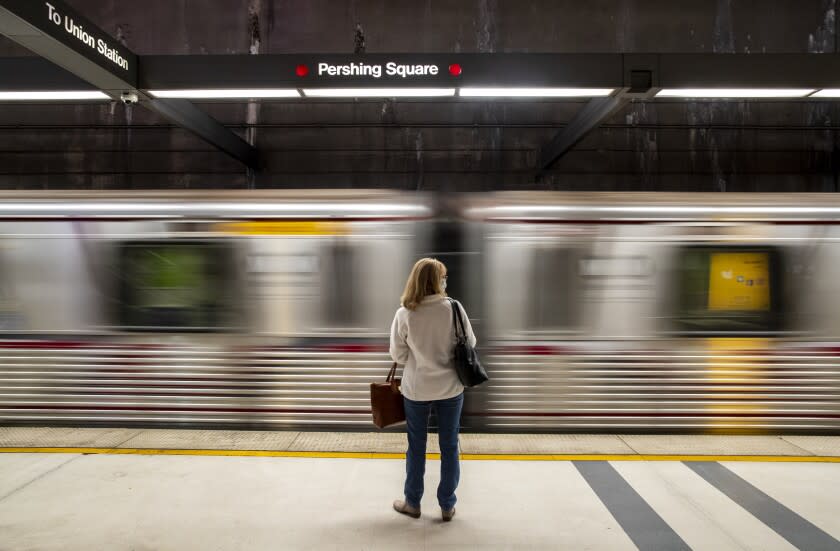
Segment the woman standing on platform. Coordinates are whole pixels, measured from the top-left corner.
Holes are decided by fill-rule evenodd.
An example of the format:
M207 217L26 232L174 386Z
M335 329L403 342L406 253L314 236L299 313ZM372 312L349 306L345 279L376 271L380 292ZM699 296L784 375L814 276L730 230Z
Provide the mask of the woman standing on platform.
M427 434L430 411L434 407L437 413L441 464L441 478L437 496L444 521L450 521L455 513L456 491L460 474L458 443L459 426L464 397L464 388L455 372L453 351L456 341L452 308L457 304L446 298L447 269L442 262L431 258L424 258L416 262L410 274L391 328L390 353L395 362L404 366L401 385L407 424L408 449L406 459L405 499L394 501L394 510L418 519L421 513L420 504L424 489ZM476 339L465 311L460 308L469 345L475 346Z

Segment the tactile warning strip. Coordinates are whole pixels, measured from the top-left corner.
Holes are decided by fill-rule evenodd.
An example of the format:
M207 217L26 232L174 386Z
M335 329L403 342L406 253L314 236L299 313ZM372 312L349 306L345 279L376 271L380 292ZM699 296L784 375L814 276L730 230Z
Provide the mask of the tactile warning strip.
M184 450L327 452L403 454L408 446L404 432L319 432L152 429L7 427L0 427L0 448L98 448ZM486 458L493 456L579 456L583 455L621 457L663 456L790 457L840 457L840 437L825 436L652 435L521 434L460 434L461 453ZM429 433L427 453L439 454L437 433Z
M621 439L638 454L734 455L770 455L799 456L812 455L811 453L777 436L749 435L622 435Z
M22 427L0 427L0 447L42 446L51 447L115 447L130 439L142 431L141 429L85 428Z
M153 429L142 432L118 447L123 448L199 449L263 450L287 450L298 435L298 432L282 431L242 431L220 430L186 430Z
M803 449L816 455L835 456L840 456L840 437L830 436L813 436L807 435L797 436L782 436L784 440L793 444Z
M463 434L460 436L462 453L488 454L634 454L633 450L617 436L609 435L552 434L548 435L534 434Z
M405 453L407 446L406 434L400 433L347 433L325 432L323 433L300 433L298 437L289 448L290 451L316 451L329 452L334 451L357 452L392 453ZM427 453L440 453L436 434L429 434L427 442Z

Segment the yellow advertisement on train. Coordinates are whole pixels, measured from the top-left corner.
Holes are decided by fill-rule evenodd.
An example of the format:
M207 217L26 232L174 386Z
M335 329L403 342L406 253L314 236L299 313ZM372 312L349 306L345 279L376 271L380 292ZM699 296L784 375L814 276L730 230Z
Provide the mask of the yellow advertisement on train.
M708 310L768 311L770 307L769 256L767 252L726 252L724 253L711 253L710 258L708 303Z

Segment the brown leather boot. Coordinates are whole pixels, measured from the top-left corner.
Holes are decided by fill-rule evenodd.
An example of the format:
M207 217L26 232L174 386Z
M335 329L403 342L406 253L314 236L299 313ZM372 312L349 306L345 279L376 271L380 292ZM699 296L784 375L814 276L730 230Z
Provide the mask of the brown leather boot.
M393 508L398 512L406 515L416 519L421 516L421 512L420 507L416 508L409 505L403 500L395 500L393 504Z
M447 522L451 521L454 516L456 511L454 507L452 509L448 510L441 509L442 517L443 522Z

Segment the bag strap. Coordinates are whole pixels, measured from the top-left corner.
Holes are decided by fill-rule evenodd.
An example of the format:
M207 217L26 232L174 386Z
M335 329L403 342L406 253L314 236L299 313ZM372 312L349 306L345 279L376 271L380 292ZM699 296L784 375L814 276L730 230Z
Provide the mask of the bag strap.
M392 391L396 394L399 394L400 392L396 376L397 363L394 362L386 378L386 383L389 383Z
M466 339L464 324L461 315L460 309L460 305L457 300L449 298L453 312L453 324L455 329L455 333L456 339Z

